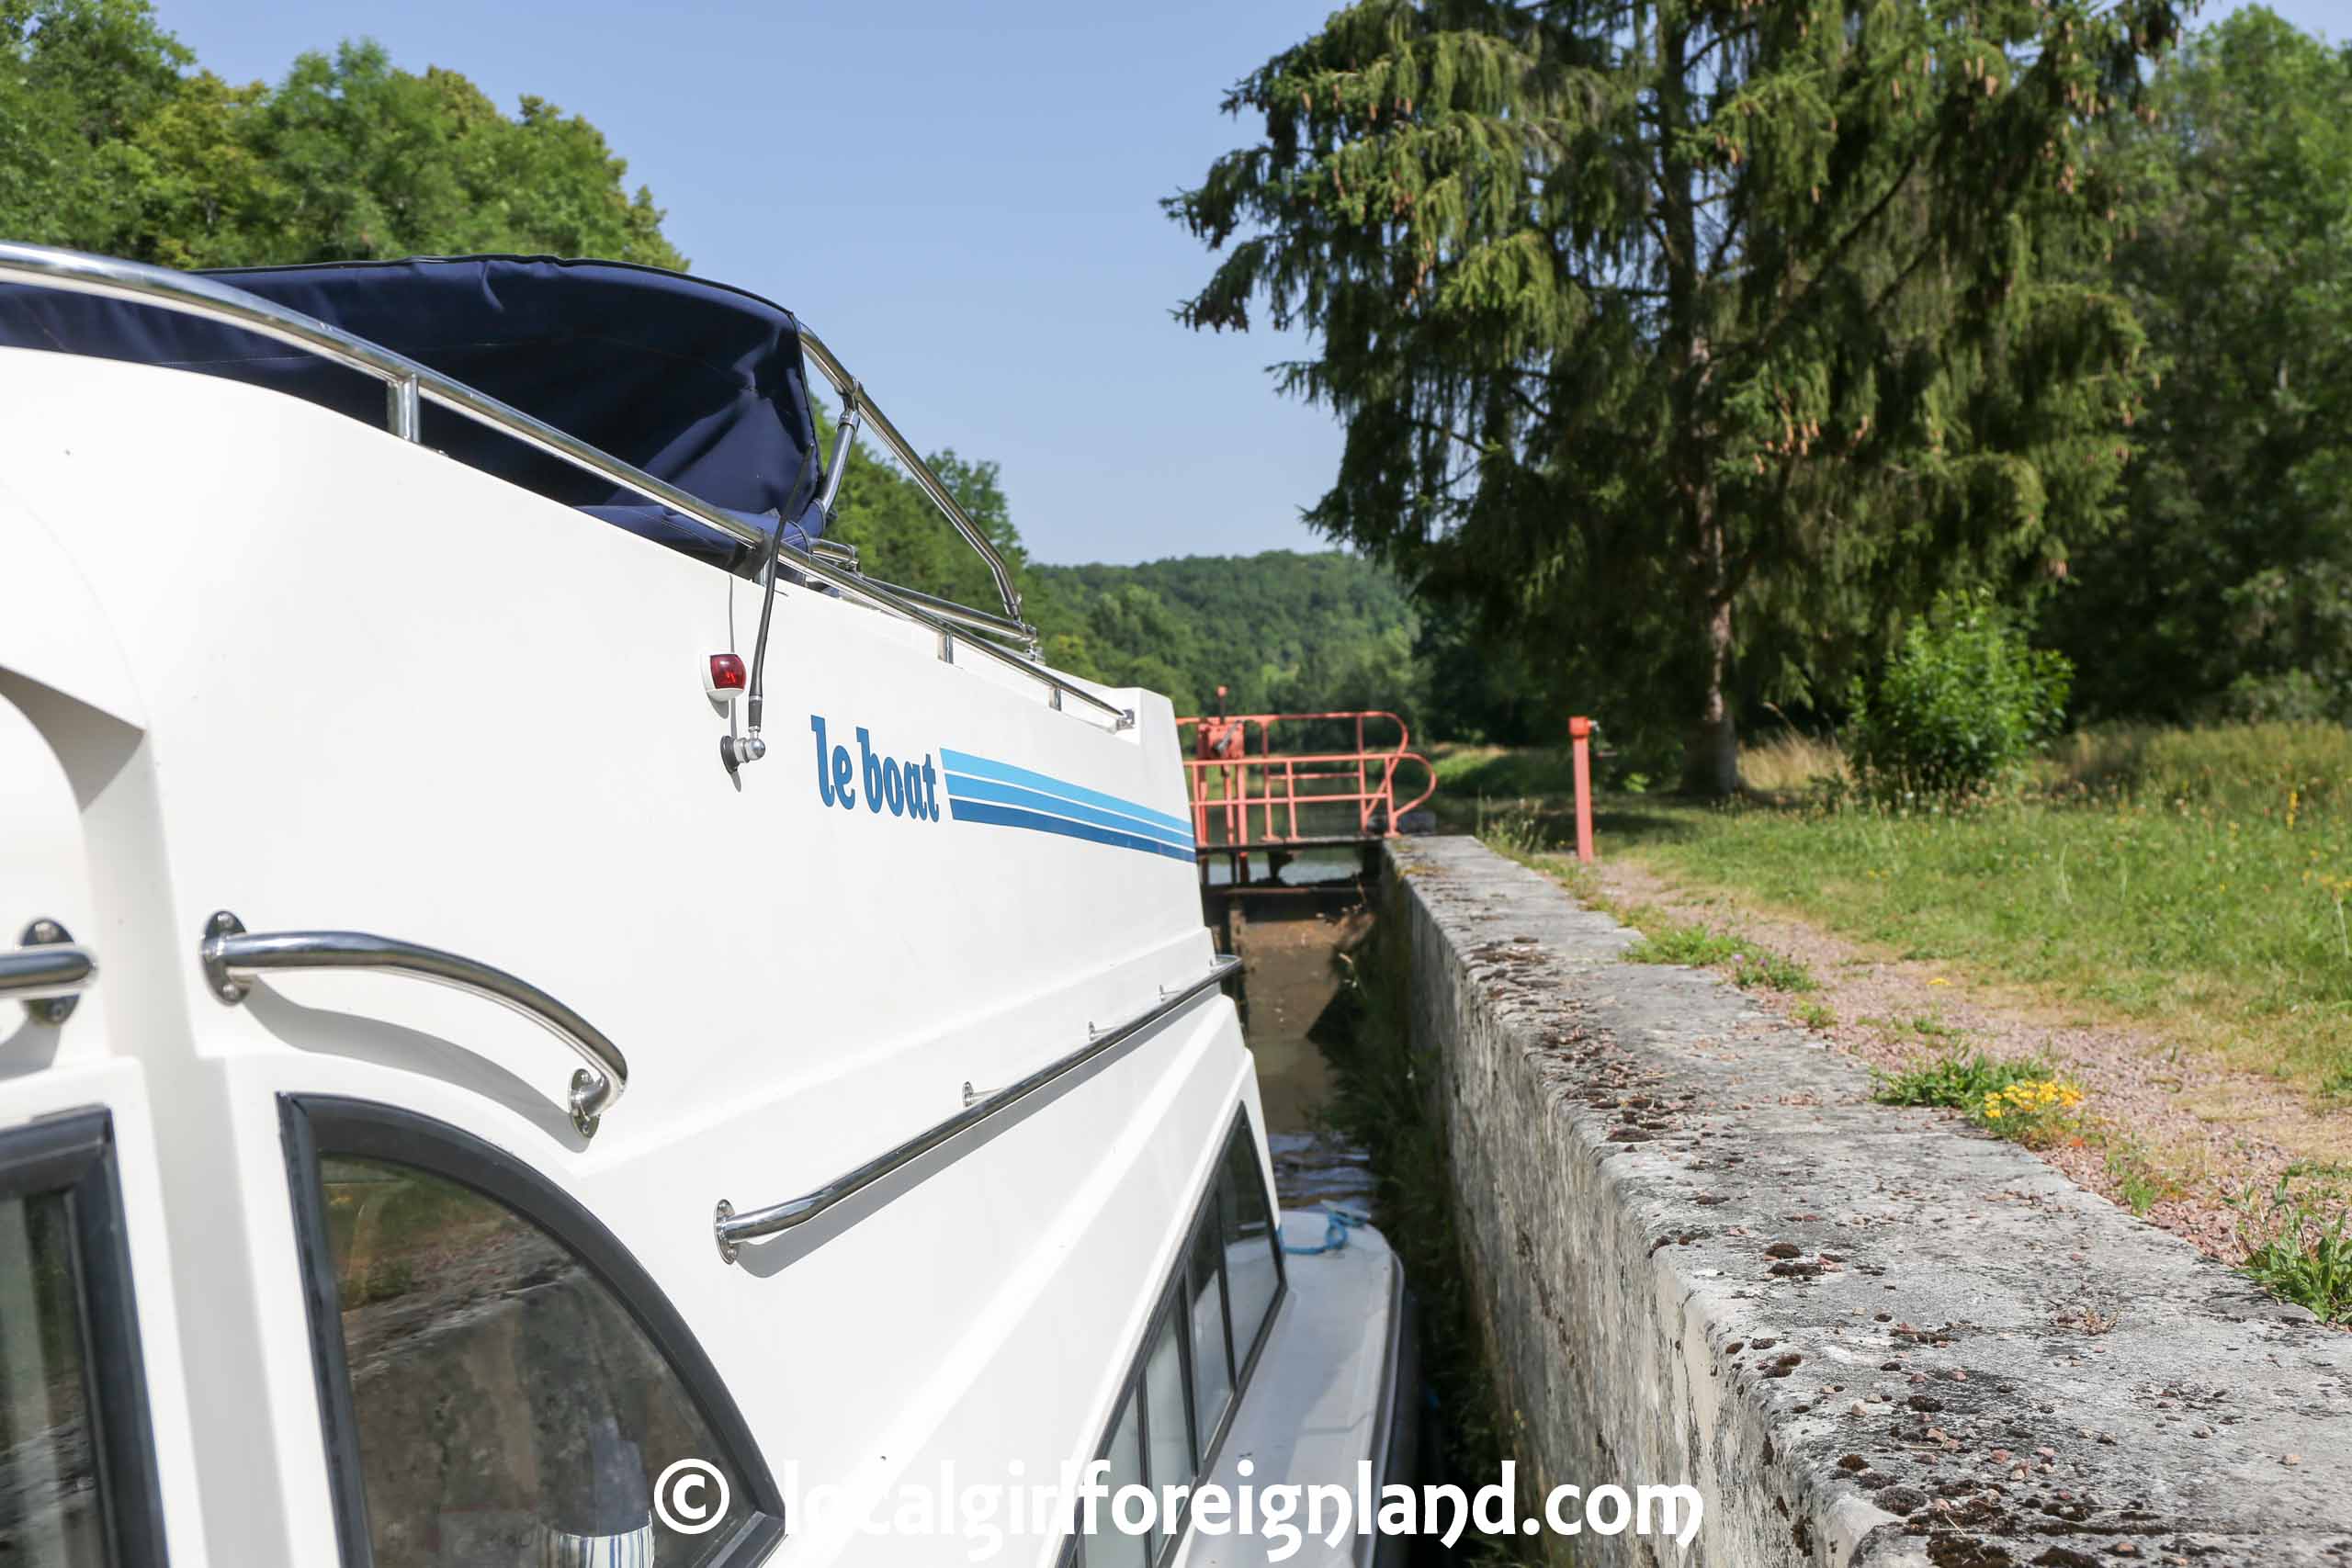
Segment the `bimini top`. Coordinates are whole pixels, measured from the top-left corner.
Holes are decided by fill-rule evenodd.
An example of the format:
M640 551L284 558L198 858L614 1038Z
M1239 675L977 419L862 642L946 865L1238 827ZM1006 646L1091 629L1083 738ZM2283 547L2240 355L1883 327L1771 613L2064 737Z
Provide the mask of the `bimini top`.
M809 507L821 472L797 321L788 310L738 289L653 268L616 263L491 255L223 270L203 275L373 342L509 404L767 532L780 516L795 520L786 542L802 546L821 530L822 515ZM226 321L118 299L31 287L0 287L0 345L57 350L216 374L303 398L380 423L386 396L381 381ZM427 416L426 443L469 465L707 560L740 569L751 551L688 519L472 420Z

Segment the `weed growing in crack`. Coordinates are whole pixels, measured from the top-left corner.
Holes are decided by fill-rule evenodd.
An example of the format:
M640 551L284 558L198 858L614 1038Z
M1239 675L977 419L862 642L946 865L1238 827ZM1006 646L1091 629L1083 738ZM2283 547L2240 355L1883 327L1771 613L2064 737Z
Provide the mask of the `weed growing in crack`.
M2339 1175L2325 1172L2315 1181L2312 1168L2298 1165L2290 1168L2268 1192L2250 1188L2237 1199L2239 1240L2246 1247L2244 1270L2272 1294L2309 1308L2325 1323L2352 1324L2352 1210Z

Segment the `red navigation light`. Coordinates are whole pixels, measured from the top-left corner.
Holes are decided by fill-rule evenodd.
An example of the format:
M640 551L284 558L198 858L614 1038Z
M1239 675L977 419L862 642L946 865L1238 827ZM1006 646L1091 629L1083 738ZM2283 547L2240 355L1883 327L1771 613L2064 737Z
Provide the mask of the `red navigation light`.
M720 653L708 656L707 687L713 696L743 691L747 683L746 667L742 659L735 653Z

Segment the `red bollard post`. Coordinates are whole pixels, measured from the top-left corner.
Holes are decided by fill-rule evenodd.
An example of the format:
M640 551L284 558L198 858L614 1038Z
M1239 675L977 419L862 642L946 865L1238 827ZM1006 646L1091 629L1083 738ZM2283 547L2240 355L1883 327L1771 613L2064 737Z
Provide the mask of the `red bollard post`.
M1594 859L1590 792L1589 741L1592 725L1588 717L1571 716L1569 726L1572 746L1577 858L1589 865Z

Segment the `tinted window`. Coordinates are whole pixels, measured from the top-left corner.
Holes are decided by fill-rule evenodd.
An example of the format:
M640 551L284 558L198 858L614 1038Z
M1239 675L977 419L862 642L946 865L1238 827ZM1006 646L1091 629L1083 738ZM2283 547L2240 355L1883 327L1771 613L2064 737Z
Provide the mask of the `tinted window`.
M0 1198L0 1564L68 1568L104 1568L110 1561L99 1496L85 1343L79 1312L70 1212L63 1192Z
M1278 1293L1280 1282L1276 1232L1253 1136L1246 1122L1237 1126L1227 1149L1222 1178L1223 1241L1235 1355L1247 1359Z
M1103 1481L1108 1493L1097 1505L1096 1528L1086 1549L1085 1560L1091 1568L1103 1568L1106 1564L1142 1565L1148 1562L1154 1538L1148 1535L1131 1535L1121 1530L1116 1521L1116 1494L1122 1487L1145 1484L1138 1405L1133 1393L1124 1402L1105 1456L1111 1463Z
M651 1510L651 1483L674 1460L709 1462L729 1481L730 1514L748 1518L746 1488L672 1369L632 1316L573 1252L534 1224L470 1188L401 1163L330 1156L320 1161L325 1224L376 1568L536 1568L605 1562L620 1568L684 1568L714 1560L734 1535L729 1528L687 1537L662 1526Z
M1187 1281L1194 1380L1194 1407L1197 1424L1204 1438L1215 1433L1233 1391L1233 1374L1227 1344L1222 1281L1217 1261L1220 1251L1216 1202L1205 1208L1191 1243Z
M1167 1486L1187 1484L1193 1479L1196 1455L1190 1427L1181 1348L1182 1329L1173 1299L1163 1310L1148 1350L1143 1377L1148 1439L1148 1472L1153 1488L1164 1495ZM1159 1522L1162 1535L1173 1533L1173 1512L1164 1509Z
M156 1568L164 1559L127 1238L116 1176L110 1120L104 1111L89 1110L0 1134L0 1568Z

